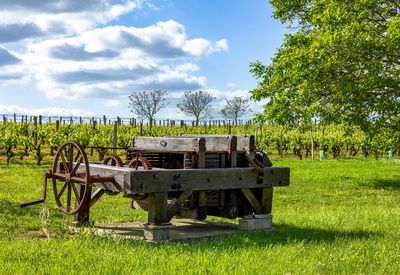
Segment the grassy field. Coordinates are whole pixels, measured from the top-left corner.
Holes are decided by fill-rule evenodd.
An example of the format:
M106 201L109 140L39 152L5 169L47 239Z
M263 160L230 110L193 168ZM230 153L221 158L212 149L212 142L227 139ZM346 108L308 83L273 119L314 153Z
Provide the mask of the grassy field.
M276 188L273 210L276 233L268 234L262 232L240 233L227 237L220 237L199 242L189 242L150 244L140 241L117 239L87 235L70 236L66 228L71 220L58 212L51 197L47 207L40 205L24 209L19 208L19 203L39 198L41 193L42 171L50 162L39 168L34 165L15 163L9 166L0 166L0 274L60 273L153 274L178 273L239 273L243 274L266 273L294 273L298 274L323 273L349 274L353 273L400 274L400 161L339 160L319 162L286 160L273 162L277 166L290 166L292 173L291 187L285 188ZM107 196L93 207L92 219L98 222L123 221L146 219L144 213L131 210L127 199L117 196L111 197Z

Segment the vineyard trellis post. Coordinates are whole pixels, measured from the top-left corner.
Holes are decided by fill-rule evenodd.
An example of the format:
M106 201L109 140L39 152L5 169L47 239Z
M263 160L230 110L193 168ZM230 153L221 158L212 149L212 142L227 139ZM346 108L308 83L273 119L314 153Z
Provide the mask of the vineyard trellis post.
M113 139L113 147L114 147L113 151L113 155L117 155L117 150L115 149L117 146L117 134L118 122L117 120L114 124Z
M314 145L313 132L313 128L314 124L312 122L311 125L310 137L311 143L311 158L313 162L314 159Z

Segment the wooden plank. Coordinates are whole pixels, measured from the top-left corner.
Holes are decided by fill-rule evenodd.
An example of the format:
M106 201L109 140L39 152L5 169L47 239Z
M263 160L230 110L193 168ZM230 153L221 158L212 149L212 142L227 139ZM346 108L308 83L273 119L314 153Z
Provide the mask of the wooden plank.
M255 150L255 139L254 135L237 135L237 151L244 151L251 152Z
M255 141L255 136L253 135L235 135L237 139L237 151L245 151L249 152L250 151L254 151L256 146ZM206 139L207 145L207 150L209 150L212 148L209 144L212 139L216 140L222 138L226 138L231 136L233 135L197 135L183 134L185 135L175 136L173 137L193 137L191 138L199 137L203 137Z
M178 138L156 137L143 137L135 136L132 142L133 146L132 150L143 151L174 152L195 152L200 150L205 150L206 143L205 139L200 137L198 138Z
M232 150L236 150L236 146L237 144L236 139L237 141L236 136L230 135L189 135L184 134L186 135L174 136L169 136L167 137L176 138L204 138L206 141L206 151L209 152L227 152L228 148L229 139L233 139L232 146L233 144Z
M242 191L253 208L256 214L261 214L262 212L262 207L261 205L255 197L251 189L245 188L243 188Z

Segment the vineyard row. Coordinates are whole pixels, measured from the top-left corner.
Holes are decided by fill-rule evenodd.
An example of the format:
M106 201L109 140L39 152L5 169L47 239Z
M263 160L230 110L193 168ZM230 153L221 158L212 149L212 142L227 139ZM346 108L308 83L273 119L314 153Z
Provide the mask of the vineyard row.
M299 127L289 129L283 126L263 125L239 125L235 126L229 125L214 126L210 124L196 127L184 125L178 127L135 125L125 125L116 123L112 125L84 124L62 124L55 122L43 124L35 123L16 123L8 121L0 124L0 155L4 156L8 164L15 157L22 159L28 156L35 158L39 166L45 154L53 154L61 144L68 140L74 140L86 147L95 147L100 159L106 154L113 153L105 148L113 147L128 148L131 143L132 137L136 135L153 136L171 136L183 134L252 134L256 136L258 148L270 154L278 154L282 156L292 155L301 159L311 157L312 152L322 151L330 158L345 157L354 157L360 155L378 157L384 157L389 150L394 154L398 153L399 135L386 131L372 138L356 128L347 128L341 125L330 125L326 126L316 125L307 128Z

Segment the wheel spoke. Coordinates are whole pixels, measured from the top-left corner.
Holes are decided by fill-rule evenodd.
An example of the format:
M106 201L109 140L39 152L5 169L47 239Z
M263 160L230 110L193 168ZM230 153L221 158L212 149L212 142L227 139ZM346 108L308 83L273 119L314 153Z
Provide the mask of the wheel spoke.
M67 211L70 211L71 207L71 183L68 184L67 199Z
M61 190L60 189L60 193L58 195L58 199L61 197L66 188L68 184L69 183L65 182Z
M73 159L74 161L73 153L74 149L73 151L73 144L71 144L70 147L68 158L69 164L68 162L69 166L69 171L72 171L73 169Z
M81 153L78 149L78 152L74 159L74 162L76 162L81 155Z
M78 169L80 165L83 161L83 157L82 156L79 160L79 161L73 169L71 173L71 176L74 176Z
M74 182L71 182L71 185L74 193L78 202L80 203L81 199L78 191L76 187Z
M60 157L61 157L64 168L64 169L68 174L69 172L69 168L68 168L64 153L61 151L60 152Z

